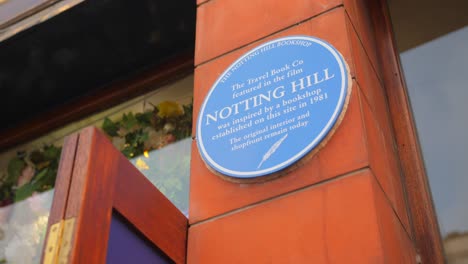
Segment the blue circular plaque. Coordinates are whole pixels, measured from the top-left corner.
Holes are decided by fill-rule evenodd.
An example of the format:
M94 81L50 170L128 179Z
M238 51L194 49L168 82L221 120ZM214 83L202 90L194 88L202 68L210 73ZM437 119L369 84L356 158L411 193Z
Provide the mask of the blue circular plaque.
M307 36L290 36L272 40L253 49L234 62L217 80L206 97L201 107L197 123L197 131L196 138L199 150L204 161L210 168L232 179L252 179L278 173L318 149L331 133L342 117L349 95L350 79L346 63L338 51L328 43L320 39Z

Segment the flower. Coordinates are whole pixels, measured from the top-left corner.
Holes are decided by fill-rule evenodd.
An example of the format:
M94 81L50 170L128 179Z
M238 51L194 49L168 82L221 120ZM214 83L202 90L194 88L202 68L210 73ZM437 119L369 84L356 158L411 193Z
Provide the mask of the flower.
M165 101L160 103L157 107L159 111L158 116L162 118L167 117L176 117L184 114L184 110L182 106L176 102L170 101Z
M144 161L140 158L138 158L135 165L136 165L137 168L141 170L149 170L149 166L147 165L145 161Z
M161 147L164 135L165 134L161 131L156 131L153 129L148 129L148 140L144 142L144 149L148 149L146 150L153 149L157 149Z
M173 131L175 128L175 126L171 123L166 123L163 128L164 132L168 133L169 132Z

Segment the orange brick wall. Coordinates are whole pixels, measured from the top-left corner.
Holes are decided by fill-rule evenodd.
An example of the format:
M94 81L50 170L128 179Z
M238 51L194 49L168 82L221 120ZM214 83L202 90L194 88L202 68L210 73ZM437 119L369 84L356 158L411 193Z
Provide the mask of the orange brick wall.
M271 0L198 0L196 31L194 121L204 98L216 79L231 63L253 47L277 37L300 34L313 36L326 40L339 50L349 65L352 78L352 92L348 109L344 119L327 145L307 163L285 176L278 179L259 184L238 184L225 181L208 170L199 155L195 140L192 149L189 232L188 239L188 263L415 263L416 257L402 186L399 166L377 55L373 30L365 0L291 0L287 1Z

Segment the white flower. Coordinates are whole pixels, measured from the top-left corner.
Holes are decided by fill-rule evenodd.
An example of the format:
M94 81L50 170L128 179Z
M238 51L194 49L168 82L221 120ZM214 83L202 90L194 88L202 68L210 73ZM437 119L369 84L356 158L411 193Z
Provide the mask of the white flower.
M175 128L175 126L171 123L166 123L163 128L164 132L168 133L169 132L173 131Z
M162 142L164 139L164 133L160 131L156 131L153 129L151 129L148 133L148 140L144 142L144 148L147 150L153 149L157 149L161 146Z

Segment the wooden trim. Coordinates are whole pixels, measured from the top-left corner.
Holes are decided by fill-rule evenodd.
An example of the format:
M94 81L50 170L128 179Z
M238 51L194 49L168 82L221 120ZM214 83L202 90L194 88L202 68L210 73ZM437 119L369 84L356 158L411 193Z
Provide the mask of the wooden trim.
M58 170L56 180L54 191L54 199L51 208L51 212L49 216L49 221L48 226L50 227L51 224L58 222L64 218L65 214L66 205L68 197L68 193L71 182L73 167L76 153L76 149L78 144L78 134L73 134L65 138L62 151Z
M64 220L75 218L74 229L70 243L71 249L65 253L61 247L59 254L59 260L67 260L67 263L105 263L107 251L107 243L109 236L112 211L112 200L114 195L113 188L117 172L117 163L121 154L116 150L103 134L95 128L90 127L81 131L75 161L65 216Z
M185 263L188 222L187 218L116 149L103 133L92 126L80 131L76 145L71 144L76 135L67 138L64 150L60 171L70 173L60 177L59 182L68 180L69 186L56 184L61 191L54 198L54 205L51 212L51 216L54 220L49 223L61 222L63 227L61 240L57 245L58 251L54 263L106 263L107 249L113 210L115 210L167 256L177 263Z
M44 0L39 4L29 9L24 10L24 12L18 14L12 18L0 24L0 31L2 31L24 19L39 12L44 10L59 1L60 0ZM15 4L15 0L6 0L8 1L4 3L6 5L11 4ZM1 7L5 9L6 6Z
M134 78L117 82L106 87L92 94L84 96L55 109L40 115L30 120L26 120L13 128L5 130L0 132L0 149L6 149L41 136L55 129L77 120L93 113L107 109L120 103L149 91L155 87L164 85L192 72L194 68L193 63L193 53L189 53L176 58L165 64L158 66L143 73Z
M146 237L173 260L177 263L185 263L188 222L187 218L164 196L158 190L156 193L154 185L137 170L125 157L121 156L126 162L119 162L117 178L115 188L114 203L113 207L118 212L142 233Z
M371 15L375 30L376 40L378 53L383 75L384 83L389 105L390 112L395 133L397 148L402 168L404 182L406 189L408 204L415 234L414 235L415 242L422 259L423 263L444 263L443 247L441 241L440 233L426 174L423 160L407 92L404 80L393 33L392 26L386 0L380 0L376 1L368 1Z
M46 251L50 250L47 243L51 232L51 226L55 224L59 223L64 219L65 215L66 206L68 199L68 194L71 182L73 167L75 159L76 151L78 143L78 134L73 134L65 138L63 146L63 150L61 154L60 162L57 174L57 180L56 180L54 193L52 205L50 211L47 227L47 231L42 251L42 256L45 257L46 255ZM58 245L52 245L55 247Z
M79 4L85 0L42 0L43 2L35 6L32 6L31 9L27 10L8 20L4 22L0 26L0 42L12 37L38 24L42 23L51 18L58 15ZM7 2L3 4L0 8L10 8L10 5L15 5L17 1L11 0L6 0Z

